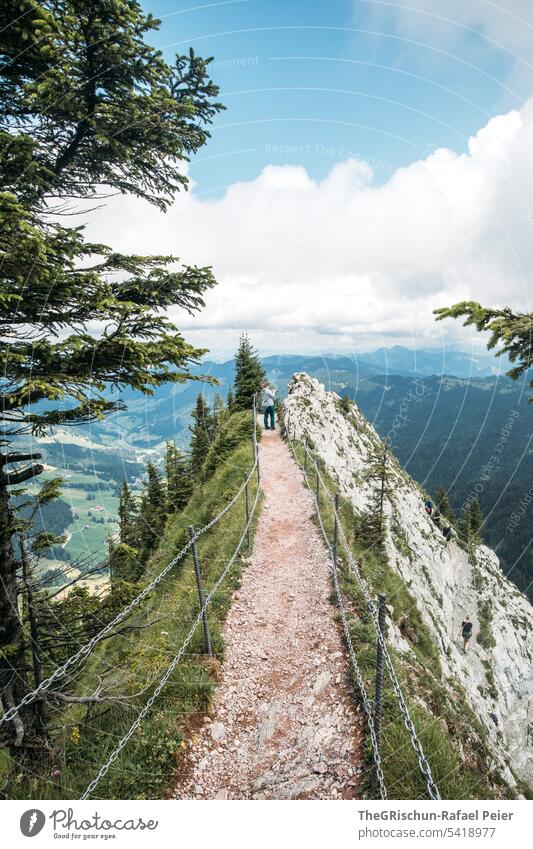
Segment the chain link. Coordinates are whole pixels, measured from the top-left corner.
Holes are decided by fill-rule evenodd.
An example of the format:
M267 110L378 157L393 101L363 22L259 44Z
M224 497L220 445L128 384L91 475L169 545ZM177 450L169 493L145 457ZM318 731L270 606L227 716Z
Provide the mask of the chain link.
M329 496L338 526L339 536L348 557L351 572L356 578L364 597L376 631L376 636L382 651L389 676L398 701L403 720L411 739L411 743L417 757L420 769L426 781L429 797L435 800L441 799L438 788L433 778L430 766L428 762L417 734L406 703L378 621L378 612L375 604L369 593L368 588L350 549L339 514L335 506L334 500ZM328 541L320 514L319 503L315 495L319 522L330 552L331 548ZM369 723L372 745L376 744L373 719ZM328 492L317 465L316 469L322 487ZM298 462L296 455L293 448L293 453L298 464L304 473L308 485L311 490L307 474ZM314 461L305 442L301 442L309 458ZM349 641L350 655L354 649ZM335 569L334 580L336 580Z
M136 718L128 731L120 741L106 762L101 768L96 776L90 783L84 793L80 798L84 800L88 799L100 781L107 773L148 713L174 670L181 659L193 636L214 595L235 561L245 539L253 519L259 498L260 490L258 486L250 515L236 548L232 556L206 598L204 603L187 636L160 680L152 695Z
M335 593L339 607L344 635L348 649L355 680L361 697L371 740L372 755L382 800L388 798L381 761L380 753L375 731L373 716L373 708L366 691L366 687L356 656L349 628L344 602L339 583L336 565L331 546L322 521L318 500L315 493L314 498L317 509L317 516L325 543L331 559L331 570ZM306 471L299 463L294 447L289 438L289 442L295 461L302 471L309 489L311 490L310 482Z
M182 558L200 536L206 533L224 517L240 498L258 465L258 454L256 450L253 464L244 482L234 496L222 510L207 524L196 532L187 543L160 573L124 608L97 634L70 657L36 688L25 695L18 704L6 711L0 719L0 725L13 719L21 707L32 702L40 695L48 690L52 684L65 676L70 668L92 652L97 644L118 624L125 619L144 598L153 590Z

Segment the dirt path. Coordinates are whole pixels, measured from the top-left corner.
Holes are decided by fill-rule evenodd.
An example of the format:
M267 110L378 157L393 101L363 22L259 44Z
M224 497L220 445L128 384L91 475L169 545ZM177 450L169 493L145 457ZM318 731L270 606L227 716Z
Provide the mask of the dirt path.
M175 788L174 798L282 799L291 798L355 798L359 782L362 719L354 708L348 678L346 655L329 597L331 592L327 552L311 519L314 500L303 484L301 474L277 432L264 432L261 447L262 485L265 497L250 564L245 571L224 629L226 649L222 678L216 691L210 715L191 739L188 762Z

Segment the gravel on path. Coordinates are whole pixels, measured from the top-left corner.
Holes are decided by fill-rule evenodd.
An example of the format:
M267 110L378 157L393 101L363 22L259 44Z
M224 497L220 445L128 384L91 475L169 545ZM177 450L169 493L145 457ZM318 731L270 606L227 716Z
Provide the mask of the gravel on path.
M311 493L304 486L301 473L277 431L262 433L260 463L264 499L252 555L224 626L225 656L220 680L209 713L189 741L188 753L177 776L173 797L183 799L316 799L357 798L362 768L363 723L360 708L356 708L348 677L348 664L340 629L334 620L328 554L312 519L314 503Z

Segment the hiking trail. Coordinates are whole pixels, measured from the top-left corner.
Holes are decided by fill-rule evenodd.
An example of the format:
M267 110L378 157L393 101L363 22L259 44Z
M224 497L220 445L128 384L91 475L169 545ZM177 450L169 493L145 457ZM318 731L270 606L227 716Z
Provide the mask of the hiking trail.
M330 597L332 591L328 553L311 517L314 511L313 495L303 485L302 476L277 430L264 432L261 444L261 485L264 497L252 553L224 626L225 658L208 717L191 734L187 754L174 787L173 797L183 799L319 799L356 798L362 767L363 718L356 706L348 676L347 656Z

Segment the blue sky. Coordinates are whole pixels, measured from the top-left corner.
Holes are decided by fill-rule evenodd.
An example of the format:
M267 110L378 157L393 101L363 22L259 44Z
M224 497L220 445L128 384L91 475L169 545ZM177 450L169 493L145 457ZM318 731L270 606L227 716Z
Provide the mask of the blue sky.
M178 196L166 216L132 198L117 198L91 218L89 233L95 240L110 241L117 250L178 255L188 264L211 265L218 282L199 316L172 315L187 338L219 355L231 355L243 330L247 330L263 352L354 352L395 344L414 346L484 345L484 338L454 322L434 322L433 309L467 299L530 311L533 264L533 5L530 0L506 0L504 7L491 0L335 0L324 2L242 0L208 3L155 0L144 7L163 20L159 31L148 36L170 59L192 46L199 55L214 56L212 72L227 110L216 117L211 140L190 163L191 190Z
M431 37L423 30L428 16L414 12L399 20L393 6L346 0L315 2L267 0L232 0L228 2L200 3L159 0L144 7L163 20L155 39L168 58L192 45L199 55L214 56L212 75L221 88L221 98L228 110L217 118L210 143L193 161L191 172L199 192L212 193L236 181L253 179L266 164L302 163L314 179L322 179L337 161L355 156L375 165L376 180L385 180L392 170L421 158L433 147L448 147L460 153L466 149L467 140L490 116L522 104L525 87L510 79L516 59L480 29L469 31L462 19L451 25L438 18L429 21Z

